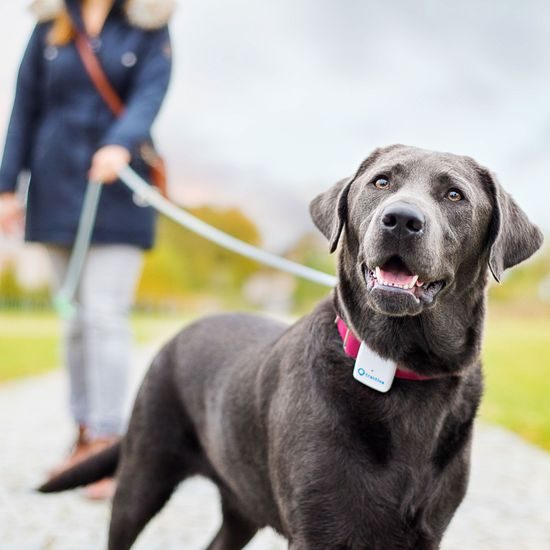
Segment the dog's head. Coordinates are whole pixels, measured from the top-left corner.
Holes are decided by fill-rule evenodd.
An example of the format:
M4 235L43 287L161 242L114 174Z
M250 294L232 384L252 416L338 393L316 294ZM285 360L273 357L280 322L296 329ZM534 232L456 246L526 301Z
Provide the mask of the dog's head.
M399 145L375 150L363 163L353 177L341 181L312 201L310 208L313 221L330 242L330 251L335 252L339 241L344 241L339 259L338 271L341 284L346 282L362 305L388 316L411 316L433 307L447 295L459 296L485 284L487 267L498 281L504 270L530 257L542 245L542 235L490 173L471 158Z

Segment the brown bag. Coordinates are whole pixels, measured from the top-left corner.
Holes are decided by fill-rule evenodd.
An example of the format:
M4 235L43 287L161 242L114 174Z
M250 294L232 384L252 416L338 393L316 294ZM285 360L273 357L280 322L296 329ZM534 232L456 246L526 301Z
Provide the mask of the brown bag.
M92 48L86 35L81 32L77 32L75 39L75 45L85 69L98 92L113 113L118 117L122 116L125 110L125 106L121 98L111 84ZM140 156L150 169L150 178L151 182L163 196L167 197L167 177L166 164L164 159L157 151L152 142L148 141L140 145L139 152Z

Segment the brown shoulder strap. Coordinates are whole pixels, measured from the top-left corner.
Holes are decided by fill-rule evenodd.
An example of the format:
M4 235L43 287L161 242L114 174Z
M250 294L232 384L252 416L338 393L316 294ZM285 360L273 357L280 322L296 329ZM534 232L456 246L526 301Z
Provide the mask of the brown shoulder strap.
M116 116L121 116L125 110L125 106L119 95L111 84L91 46L87 37L81 32L77 32L75 39L75 45L84 67L96 89L110 109Z

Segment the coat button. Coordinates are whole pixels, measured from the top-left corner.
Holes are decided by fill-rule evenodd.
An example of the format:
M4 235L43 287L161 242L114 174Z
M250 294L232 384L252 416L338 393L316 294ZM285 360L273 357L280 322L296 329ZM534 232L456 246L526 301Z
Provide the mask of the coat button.
M44 56L46 60L51 61L55 59L58 55L58 49L54 46L47 46L44 51Z
M130 51L125 53L121 56L121 61L122 65L129 68L134 66L135 65L137 61L137 57L135 53Z

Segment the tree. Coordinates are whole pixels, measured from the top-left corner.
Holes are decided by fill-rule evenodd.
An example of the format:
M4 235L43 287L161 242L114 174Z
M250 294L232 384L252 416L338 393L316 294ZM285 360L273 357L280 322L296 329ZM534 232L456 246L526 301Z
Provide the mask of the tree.
M165 301L169 299L181 299L198 294L212 294L222 298L235 298L239 293L242 285L249 276L260 268L256 263L224 249L194 234L161 215L158 226L157 245L146 257L143 276L138 289L138 301ZM260 245L260 237L257 227L238 209L218 209L210 207L202 207L189 210L193 215L227 233L253 245Z

